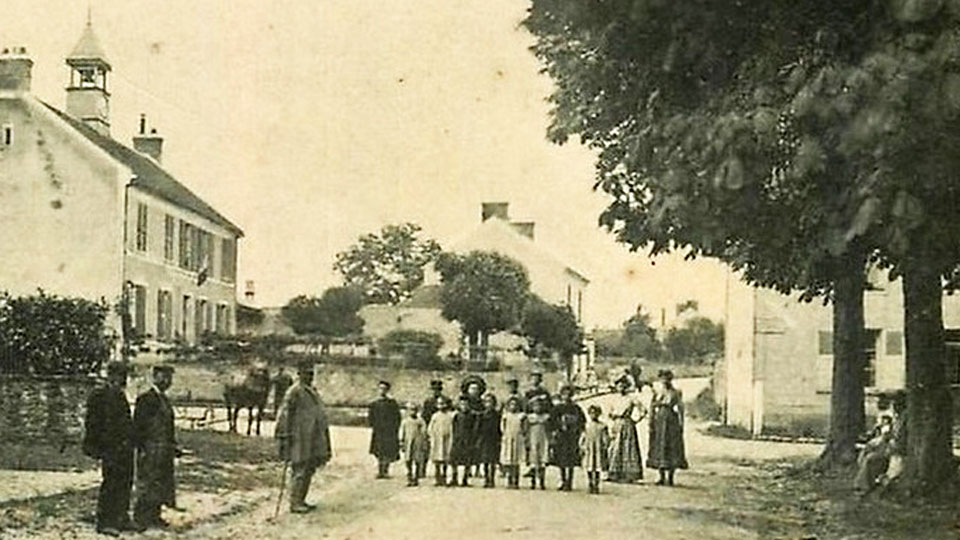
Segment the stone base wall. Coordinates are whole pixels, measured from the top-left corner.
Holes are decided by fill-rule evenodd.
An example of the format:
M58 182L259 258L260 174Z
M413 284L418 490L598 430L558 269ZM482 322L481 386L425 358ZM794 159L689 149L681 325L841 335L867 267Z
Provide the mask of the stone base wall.
M59 446L79 444L83 435L83 419L87 397L96 384L97 379L92 377L31 377L0 375L0 432L4 443L25 443L55 445Z

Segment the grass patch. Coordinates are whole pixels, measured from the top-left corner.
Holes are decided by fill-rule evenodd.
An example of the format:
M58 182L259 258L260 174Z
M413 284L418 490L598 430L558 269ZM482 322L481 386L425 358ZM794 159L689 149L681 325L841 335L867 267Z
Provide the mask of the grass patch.
M98 466L96 461L83 454L78 444L69 444L62 447L48 441L39 441L34 444L23 442L0 442L0 469L15 470L44 471L66 471L77 472L91 470Z
M754 439L750 431L740 426L720 424L711 424L704 429L704 433L711 436L734 439L747 440Z

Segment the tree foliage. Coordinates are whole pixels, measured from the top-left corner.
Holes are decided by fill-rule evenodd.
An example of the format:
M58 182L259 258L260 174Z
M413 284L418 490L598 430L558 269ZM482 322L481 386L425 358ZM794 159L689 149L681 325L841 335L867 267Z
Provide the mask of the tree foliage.
M520 325L520 334L527 339L529 355L536 358L544 358L556 353L565 364L575 355L581 353L583 349L584 333L570 307L566 305L555 305L548 303L534 295L530 295L523 308L522 317Z
M337 254L334 269L342 275L346 285L363 289L367 302L379 304L396 304L408 298L414 290L422 284L424 279L424 267L435 260L440 251L440 245L433 239L420 239L421 226L411 223L385 226L378 234L367 234L360 237L357 243L351 246L345 251Z
M327 344L334 338L357 335L363 330L364 320L358 316L359 309L363 306L364 296L362 291L353 287L334 287L328 289L319 297L300 295L290 300L281 310L281 315L296 334L312 336Z
M938 0L888 0L765 2L682 0L535 0L526 24L538 38L535 51L557 84L550 137L560 143L574 134L598 152L597 185L613 198L601 219L624 243L658 252L680 247L692 255L714 255L728 262L752 283L788 292L800 289L806 298L830 294L845 275L860 281L867 258L890 268L892 276L905 275L907 362L911 430L906 478L918 486L936 485L949 477L949 429L935 429L933 419L948 426L951 407L943 373L942 320L924 315L939 313L939 280L952 277L960 259L960 222L954 215L960 196L955 178L960 150L951 142L960 125L960 40L957 3ZM860 297L853 282L843 296L850 303ZM844 343L853 351L859 343L855 335Z
M711 362L722 355L724 350L724 332L723 325L701 316L697 316L684 321L681 326L669 329L663 339L663 345L666 352L672 360L679 363L700 364L706 364Z
M442 253L436 263L442 282L440 296L443 316L449 320L458 322L470 341L471 349L486 345L486 339L490 334L514 328L520 323L523 307L529 292L530 284L526 270L521 263L495 252L475 251L465 255Z
M116 338L110 336L105 323L111 308L104 303L99 303L79 298L62 297L39 291L36 295L13 297L5 293L0 294L0 372L35 375L55 375L92 374L98 372L103 362L108 361Z

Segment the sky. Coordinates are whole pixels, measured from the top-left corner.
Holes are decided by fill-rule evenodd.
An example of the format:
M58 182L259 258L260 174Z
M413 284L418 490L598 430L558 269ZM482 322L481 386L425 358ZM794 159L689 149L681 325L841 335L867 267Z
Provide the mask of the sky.
M537 222L536 238L591 278L585 309L598 327L616 327L641 305L655 315L686 299L697 299L705 316L723 319L724 268L711 261L686 262L675 256L652 258L628 251L596 224L607 197L592 190L594 154L573 141L561 146L546 141L551 82L528 49L534 39L520 27L527 1L373 0L4 0L0 45L25 45L34 59L33 94L55 106L63 107L68 71L62 60L79 38L90 6L93 26L113 66L111 83L112 135L128 143L142 112L165 139L163 166L244 230L239 263L240 295L246 280L254 280L258 305L281 305L298 293L317 294L340 281L331 268L335 256L362 235L390 223L413 221L441 243L461 237L478 223L483 201L509 201L512 219Z

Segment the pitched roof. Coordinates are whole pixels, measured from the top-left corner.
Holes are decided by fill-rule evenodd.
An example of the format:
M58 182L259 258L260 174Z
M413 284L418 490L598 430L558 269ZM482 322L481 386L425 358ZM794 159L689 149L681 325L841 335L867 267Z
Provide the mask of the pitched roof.
M78 132L118 161L131 169L134 175L131 185L135 186L160 198L192 211L229 230L242 237L243 231L164 170L152 159L124 145L109 137L99 133L82 122L48 104L43 104Z
M83 32L79 40L74 48L67 58L68 61L73 60L100 60L109 65L108 59L93 30L92 26L89 22L85 27Z

